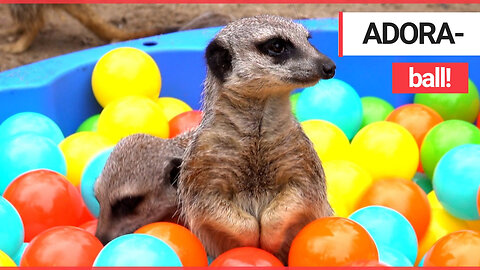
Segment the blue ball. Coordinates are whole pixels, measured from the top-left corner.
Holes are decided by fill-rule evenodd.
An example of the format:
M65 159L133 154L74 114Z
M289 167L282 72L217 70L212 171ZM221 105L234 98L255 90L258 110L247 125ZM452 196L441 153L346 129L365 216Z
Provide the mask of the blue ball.
M49 138L57 144L58 144L65 138L61 130L55 122L46 116L38 113L32 112L22 112L11 116L4 121L0 126L0 134L3 136L10 136L22 133L33 133Z
M454 148L448 151L439 161L435 169L433 179L433 187L438 199L442 205L449 213L458 218L468 220L477 220L480 218L476 208L476 198L480 185L480 145L472 144L465 144Z
M17 265L18 267L20 264L20 262L23 255L27 246L28 246L28 243L25 243L25 241L17 251L16 253L12 258Z
M4 198L0 196L0 249L12 258L20 248L24 240L24 227L20 216L17 211L11 203Z
M95 267L118 267L122 266L135 267L181 267L182 264L177 254L163 241L153 236L142 234L127 234L114 239L103 248L98 255L93 265Z
M349 139L353 138L360 128L363 116L363 112L361 100L355 89L348 84L338 79L330 79L328 80L322 80L314 86L304 89L297 101L296 110L296 115L299 121L304 121L312 119L319 119L328 121L339 127L346 135Z
M379 260L380 262L392 267L413 267L413 263L402 253L399 251L395 249L384 246L380 246L379 248L378 246L379 254Z
M417 256L418 246L416 234L412 226L405 217L396 211L390 208L382 206L369 206L360 209L353 213L349 218L357 222L365 228L369 233L378 247L383 246L398 250L406 256L412 263L415 262ZM378 254L382 256L380 249Z
M113 150L113 146L99 153L94 157L90 161L86 166L83 172L81 180L81 194L84 201L86 205L89 210L95 217L99 217L100 208L99 203L95 196L94 191L94 186L97 179L100 175L105 165L108 158Z
M51 139L31 133L22 133L12 136L4 137L0 138L0 194L2 194L8 185L18 176L26 172L37 169L47 169L66 175L66 161L59 147Z
M422 258L418 265L418 267L423 267L426 256L426 253Z

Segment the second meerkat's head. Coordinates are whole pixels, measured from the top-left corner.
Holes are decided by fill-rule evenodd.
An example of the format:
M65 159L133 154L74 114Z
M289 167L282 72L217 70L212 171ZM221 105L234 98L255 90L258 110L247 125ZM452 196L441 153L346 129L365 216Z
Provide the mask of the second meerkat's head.
M268 15L261 15L234 21L223 28L208 46L205 55L209 72L207 76L207 84L209 79L221 84L226 88L234 89L239 88L249 91L248 95L260 95L269 94L268 90L288 92L296 88L311 86L321 79L328 79L333 77L335 73L335 65L331 59L321 53L309 43L310 34L302 25L285 18Z

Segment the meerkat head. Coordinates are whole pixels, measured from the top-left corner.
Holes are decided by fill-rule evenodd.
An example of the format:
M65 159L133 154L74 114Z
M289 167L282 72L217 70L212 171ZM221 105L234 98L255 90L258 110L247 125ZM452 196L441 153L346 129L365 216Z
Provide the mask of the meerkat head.
M273 94L268 91L284 92L289 92L294 89L313 85L321 79L328 79L333 77L335 73L335 64L327 57L321 53L309 43L310 33L301 25L283 17L265 15L242 19L232 22L220 31L207 47L205 55L207 62L208 70L207 81L212 80L226 88L233 89L242 88L245 94L256 95Z
M183 150L170 141L144 134L137 134L126 137L116 145L95 185L95 194L100 205L100 211L96 235L104 245L116 237L133 232L141 226L158 221L171 219L177 209L176 180L178 176Z

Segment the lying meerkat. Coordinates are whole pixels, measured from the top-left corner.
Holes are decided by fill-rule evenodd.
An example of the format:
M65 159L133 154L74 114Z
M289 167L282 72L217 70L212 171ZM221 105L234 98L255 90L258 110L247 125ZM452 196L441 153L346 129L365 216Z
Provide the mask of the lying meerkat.
M133 232L137 229L147 224L159 221L175 221L175 215L177 211L177 205L176 182L184 150L190 139L190 133L186 133L168 140L144 134L131 135L121 140L115 147L107 161L101 174L95 185L95 195L100 205L100 211L96 235L100 241L104 244L121 235Z
M293 89L315 85L320 79L328 79L334 76L335 64L308 42L309 32L301 25L282 17L263 15L233 21L220 31L206 49L207 74L204 85L203 116L202 121L186 150L179 175L178 192L181 205L182 216L189 227L203 243L209 255L216 256L232 248L243 246L259 247L272 253L286 263L291 242L300 229L310 222L318 218L332 215L332 210L327 200L325 178L321 163L310 141L291 112L289 96Z
M172 27L168 28L151 29L134 32L129 32L121 29L107 22L88 5L84 4L9 4L8 7L15 24L9 28L0 30L0 36L7 35L20 34L19 38L14 42L0 45L0 50L11 53L19 53L23 52L29 48L37 35L44 25L44 12L49 9L63 10L76 19L98 37L106 42L120 41L167 33L179 30L191 29L222 25L226 24L232 20L230 16L214 13L205 13L196 18L179 28Z

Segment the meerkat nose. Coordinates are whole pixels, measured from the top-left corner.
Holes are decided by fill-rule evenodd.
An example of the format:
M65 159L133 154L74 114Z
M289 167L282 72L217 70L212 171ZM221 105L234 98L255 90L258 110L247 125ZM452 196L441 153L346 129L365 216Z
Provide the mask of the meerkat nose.
M330 62L322 64L322 69L321 71L323 80L324 79L328 79L332 78L335 74L336 65L332 62L330 60Z

